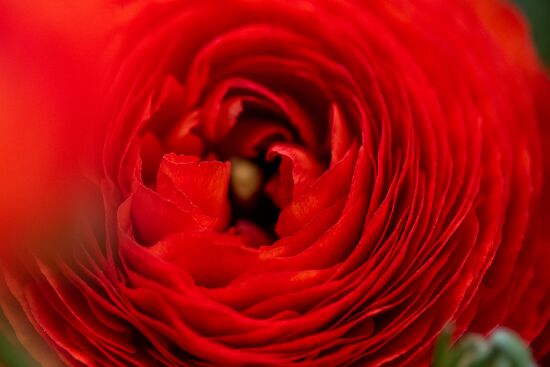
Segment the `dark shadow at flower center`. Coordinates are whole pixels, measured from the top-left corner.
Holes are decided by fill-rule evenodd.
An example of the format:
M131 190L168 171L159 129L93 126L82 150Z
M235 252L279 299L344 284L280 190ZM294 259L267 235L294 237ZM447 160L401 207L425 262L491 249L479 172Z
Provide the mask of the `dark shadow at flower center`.
M255 225L265 233L269 238L274 240L276 237L274 228L278 218L280 210L273 202L267 194L265 190L265 185L276 172L279 165L279 161L271 162L267 162L260 158L252 160L248 160L241 158L235 157L231 159L231 182L229 196L232 212L232 226L238 226L239 222L244 221Z
M258 235L262 235L263 240L261 244L272 243L277 237L274 229L280 212L280 210L266 193L265 186L270 179L277 172L279 164L279 158L272 162L266 161L263 156L250 160L238 157L234 157L230 159L232 167L231 172L231 180L229 194L232 212L232 219L231 224L239 231L249 229L253 226Z

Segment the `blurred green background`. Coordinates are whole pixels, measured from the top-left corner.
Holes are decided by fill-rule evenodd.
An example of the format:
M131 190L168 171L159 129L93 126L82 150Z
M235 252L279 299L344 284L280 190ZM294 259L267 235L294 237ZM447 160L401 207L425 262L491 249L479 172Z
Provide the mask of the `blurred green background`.
M539 54L546 64L550 66L550 0L514 0L522 9L530 22L534 40L538 46ZM23 351L20 346L15 345L10 341L0 334L0 367L27 367L36 365L32 360L25 356ZM6 325L1 322L2 316L0 313L0 326L4 326L0 328L5 330Z
M515 0L517 4L521 7L528 18L531 24L534 39L538 46L540 56L544 59L547 65L550 65L550 0Z

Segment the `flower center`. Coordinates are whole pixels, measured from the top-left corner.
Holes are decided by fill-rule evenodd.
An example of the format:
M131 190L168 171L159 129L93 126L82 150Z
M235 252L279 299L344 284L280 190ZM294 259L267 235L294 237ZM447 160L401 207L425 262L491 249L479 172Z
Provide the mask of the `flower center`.
M231 158L231 186L232 192L236 200L245 203L254 199L258 194L262 185L263 175L260 167L249 160L244 159L237 157Z
M140 148L143 182L180 210L183 217L189 217L200 229L233 234L241 237L245 243L253 247L271 244L278 239L280 232L278 222L279 216L292 202L306 193L308 188L328 166L329 147L327 119L322 112L320 117L290 97L282 97L251 81L233 81L231 85L221 84L206 94L201 102L187 106L181 102L183 93L178 81L169 78L159 94L164 98L157 110L146 122L141 133ZM181 227L188 226L183 218Z
M231 165L231 171L229 195L232 211L232 222L238 229L243 230L243 225L249 230L251 226L256 227L257 232L265 236L264 241L272 242L276 238L274 227L280 210L266 193L266 184L273 175L279 164L274 163L256 162L259 160L251 160L239 157L233 157L230 159Z

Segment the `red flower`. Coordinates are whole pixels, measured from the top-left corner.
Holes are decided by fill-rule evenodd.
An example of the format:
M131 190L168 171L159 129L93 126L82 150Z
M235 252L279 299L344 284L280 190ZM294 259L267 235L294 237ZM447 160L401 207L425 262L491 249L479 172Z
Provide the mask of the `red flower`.
M100 133L108 122L103 147L92 152L102 161L93 179L103 198L102 225L82 230L64 247L3 265L3 309L21 341L31 349L38 360L80 366L272 366L311 365L415 366L428 364L434 340L448 321L455 321L458 335L468 331L485 333L502 324L511 327L531 343L539 359L550 351L550 256L547 179L548 107L550 91L521 20L513 9L497 1L314 1L250 0L150 1L121 6L120 39L105 47L109 59L108 90L100 100L106 112L95 122Z

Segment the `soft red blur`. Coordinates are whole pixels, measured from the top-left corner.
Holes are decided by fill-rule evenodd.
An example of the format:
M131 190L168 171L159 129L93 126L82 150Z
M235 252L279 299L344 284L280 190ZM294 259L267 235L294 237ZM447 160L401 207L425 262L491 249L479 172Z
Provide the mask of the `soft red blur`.
M97 57L97 48L106 36L109 25L105 3L92 0L70 2L62 1L37 1L3 0L0 4L0 140L0 173L0 210L2 214L0 231L3 245L16 243L20 233L47 225L74 187L74 174L81 161L85 136L101 128L88 129L92 123L96 91L101 70L101 61Z

